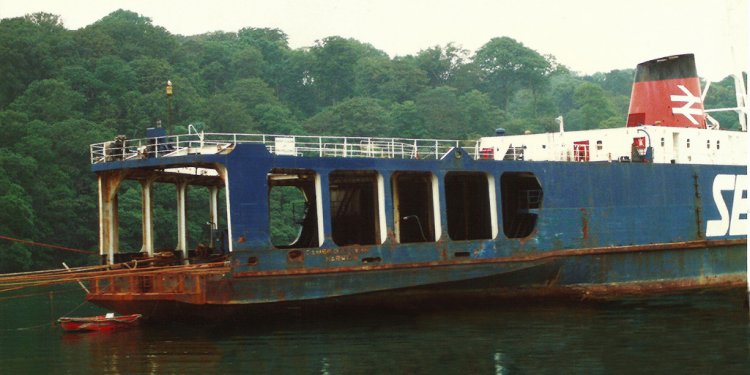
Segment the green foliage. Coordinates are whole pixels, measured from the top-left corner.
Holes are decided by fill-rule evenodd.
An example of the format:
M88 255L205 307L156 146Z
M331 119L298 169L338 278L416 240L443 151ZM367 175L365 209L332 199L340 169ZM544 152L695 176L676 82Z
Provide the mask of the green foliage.
M318 42L310 51L314 59L311 71L313 85L318 93L322 105L329 105L353 96L355 84L355 68L359 60L368 57L387 57L384 53L367 44L362 43L352 39L347 39L333 35Z
M473 54L457 45L432 46L412 55L392 57L369 44L333 35L308 48L290 49L287 35L279 29L246 27L236 32L214 32L192 36L172 35L146 17L126 10L119 10L80 30L66 30L59 16L43 12L0 21L0 180L0 235L96 251L98 241L97 182L89 167L89 144L113 139L118 134L139 138L160 119L166 126L168 102L164 91L166 80L172 80L171 131L185 131L189 123L208 132L231 132L454 139L473 139L503 126L510 134L558 130L554 118L562 115L569 130L624 126L633 71L628 69L582 76L559 64L554 56L544 55L509 37L493 38ZM62 260L79 265L96 258L2 241L0 245L0 273L58 266ZM123 251L140 251L141 186L127 181L120 190L120 239ZM158 183L154 190L154 222L156 248L173 248L176 242L174 185ZM272 237L280 243L289 243L297 234L293 214L304 198L292 191L274 189L271 205L279 212L272 217ZM207 194L202 187L188 190L189 246L207 241ZM732 78L712 83L705 108L735 107ZM724 128L738 128L737 115L730 113L713 114Z
M271 243L276 246L292 245L299 236L302 222L306 214L306 203L304 195L300 189L292 186L276 186L271 189L269 193L269 215L271 238Z
M546 76L551 68L550 63L537 52L508 37L493 38L493 39L479 49L474 57L474 61L480 69L482 89L492 97L496 104L506 109L515 92L525 87L535 92L541 89L546 82Z
M566 122L566 127L571 130L585 130L599 128L602 123L607 119L614 116L614 112L610 103L604 95L603 89L601 87L591 83L584 83L576 88L573 99L574 103L574 109L569 112L569 116Z
M468 51L452 44L449 44L444 47L436 46L420 51L415 58L415 62L418 68L426 74L431 87L435 87L445 85L451 85L455 83L459 74L467 59Z
M34 81L24 93L20 96L10 105L10 109L27 114L32 119L36 119L44 121L58 121L70 118L79 118L85 102L85 98L80 94L71 89L65 82L52 79Z
M308 134L318 134L347 136L380 137L388 135L387 123L388 115L384 107L377 100L369 98L358 97L343 101L324 110L306 121L304 127Z

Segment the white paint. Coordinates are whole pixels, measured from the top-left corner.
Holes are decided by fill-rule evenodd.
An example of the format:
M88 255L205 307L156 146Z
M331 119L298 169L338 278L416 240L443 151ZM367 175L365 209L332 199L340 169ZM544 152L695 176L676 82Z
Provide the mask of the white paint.
M188 261L187 238L186 208L186 201L187 183L183 182L176 183L177 199L177 244L175 250L183 253L183 261L186 265Z
M232 221L232 217L230 213L231 208L230 204L230 200L229 175L225 167L222 165L217 167L217 171L222 178L224 182L225 194L225 201L227 229L227 241L228 251L231 253L233 250L233 240Z
M105 201L104 196L104 189L103 191L104 183L104 179L100 174L98 177L98 189L99 225L99 250L100 256L105 254L105 246L104 227L105 229L104 220L105 216L107 213L104 206Z
M653 147L653 163L736 165L747 165L747 133L739 131L671 127L647 125L646 126L559 132L549 133L483 137L478 141L477 150L493 147L495 160L502 160L511 146L523 148L523 159L527 161L574 161L575 142L589 141L589 161L596 162L617 161L621 157L631 157L633 139L643 137L645 132L652 143L647 145Z
M149 257L153 257L154 253L153 237L152 202L152 193L153 179L148 179L144 181L141 181L142 195L142 245L141 252L146 253Z
M747 235L748 231L748 220L747 175L739 175L719 174L714 179L712 187L712 196L720 217L717 219L708 220L706 228L706 236L711 237L724 236L728 234L732 236L739 235ZM733 198L731 212L722 193L725 191L733 191Z
M694 125L699 125L699 122L692 116L697 115L703 115L703 112L701 108L694 108L693 105L701 103L701 98L692 94L684 85L678 85L677 87L686 95L670 95L670 100L673 102L681 102L686 103L681 107L673 107L671 111L675 114L679 114L684 116Z
M489 203L491 223L491 232L492 230L491 238L496 239L499 232L498 228L497 205L496 191L495 184L495 177L491 174L488 173L486 176L487 177L489 193Z
M706 234L707 237L723 236L728 232L730 223L729 212L727 205L723 198L722 191L726 191L734 189L735 183L735 175L730 175L722 174L716 176L713 182L712 192L714 202L719 212L720 218L718 219L707 221Z
M431 181L433 205L433 213L435 229L435 241L437 242L441 239L442 231L440 203L439 188L439 182L437 176L431 173Z
M314 179L315 187L315 197L316 211L318 230L318 242L316 246L320 247L324 241L325 235L324 224L322 194L322 186L321 177L319 173L315 173Z
M208 188L209 192L209 219L210 225L212 230L218 229L218 195L219 189L215 186L211 186Z
M384 179L382 175L378 173L377 176L378 215L379 230L380 236L380 244L384 243L387 237L387 229L385 213L385 200L384 183Z
M275 137L274 142L274 153L277 155L288 155L295 156L298 154L296 153L295 138L293 137Z
M734 193L731 217L729 232L729 235L748 235L748 182L747 175L737 175L735 182ZM740 215L745 215L743 220Z

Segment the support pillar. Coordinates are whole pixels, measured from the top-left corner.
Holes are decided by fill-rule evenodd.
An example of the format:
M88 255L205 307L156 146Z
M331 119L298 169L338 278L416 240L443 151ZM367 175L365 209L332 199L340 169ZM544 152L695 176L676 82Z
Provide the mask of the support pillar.
M119 228L118 205L118 196L117 192L123 177L122 173L117 172L115 173L102 173L98 175L99 199L99 234L100 254L103 259L106 255L106 264L115 264L115 254L119 253Z
M154 253L153 224L152 215L153 211L152 196L152 188L154 180L150 178L140 181L142 189L142 245L141 252L146 253L149 257L153 257Z
M188 263L187 234L186 205L187 182L181 182L176 183L177 199L177 240L176 251L182 252L183 260L184 265Z
M212 186L208 188L209 190L209 208L210 212L209 213L210 217L209 218L211 225L211 229L215 230L218 229L218 198L219 188L215 186Z

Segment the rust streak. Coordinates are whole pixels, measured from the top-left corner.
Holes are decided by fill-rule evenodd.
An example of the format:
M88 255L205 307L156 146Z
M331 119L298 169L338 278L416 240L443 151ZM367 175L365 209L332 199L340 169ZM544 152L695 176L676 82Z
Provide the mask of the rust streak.
M583 240L588 239L589 235L588 216L588 214L586 208L580 208L581 213L582 229L582 236Z
M738 239L736 240L704 240L659 244L604 247L600 247L584 249L555 250L537 254L521 255L500 258L478 259L467 259L397 264L373 265L346 267L339 267L317 268L286 270L253 271L233 273L233 277L265 277L306 274L315 274L380 270L449 266L454 265L469 265L474 264L528 262L564 257L632 252L661 251L679 249L690 250L711 247L728 246L746 244L748 239Z

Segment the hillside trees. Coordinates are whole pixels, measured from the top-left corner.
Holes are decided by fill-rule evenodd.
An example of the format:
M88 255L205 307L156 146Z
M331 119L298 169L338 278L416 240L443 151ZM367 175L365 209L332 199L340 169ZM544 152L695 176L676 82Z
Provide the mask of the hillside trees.
M585 76L574 72L551 57L508 37L493 38L473 53L454 43L428 47L411 55L392 57L366 42L339 36L325 37L309 47L291 49L287 35L279 29L247 27L235 32L220 31L190 36L174 35L140 14L120 9L79 30L66 29L57 15L40 13L0 21L0 203L0 234L89 250L97 250L97 185L89 164L89 144L110 140L118 134L137 139L158 121L167 126L167 100L164 89L168 79L174 84L170 131L184 131L190 123L208 132L231 132L465 139L491 134L500 126L510 134L556 130L555 117L563 115L568 129L588 129L624 125L633 70L625 69ZM0 272L57 266L62 259L83 264L91 258L0 241ZM174 241L173 216L174 190L160 187L156 194L155 220L159 245L167 247ZM138 186L126 186L122 192L122 215L127 231L137 232ZM713 84L706 108L735 106L731 79ZM736 114L716 114L724 129L738 126ZM137 240L122 240L130 248L138 247ZM195 226L190 233L199 233L203 228Z

